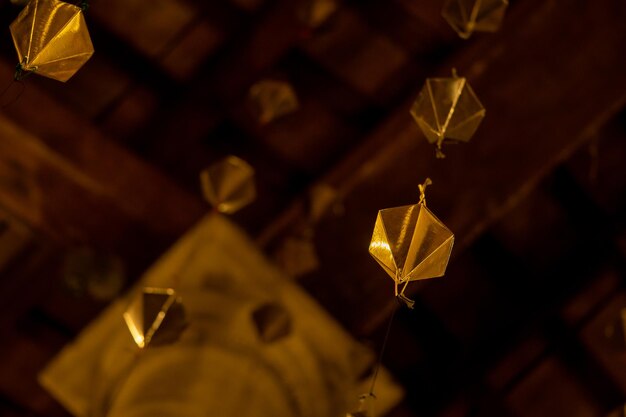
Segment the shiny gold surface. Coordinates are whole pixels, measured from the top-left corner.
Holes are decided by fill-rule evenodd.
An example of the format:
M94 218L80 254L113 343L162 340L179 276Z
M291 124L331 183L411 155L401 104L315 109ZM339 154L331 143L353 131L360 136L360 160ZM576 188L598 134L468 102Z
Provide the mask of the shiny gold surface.
M132 302L123 316L127 326L134 340L138 347L144 348L151 344L155 345L168 343L177 339L185 326L185 320L180 299L172 288L161 288L145 287Z
M90 57L94 51L82 11L78 6L55 0L32 0L11 24L10 29L13 40L18 56L22 71L31 72L64 82L71 78Z
M454 234L426 207L425 188L432 183L428 178L424 184L420 185L420 200L418 204L380 210L377 216L372 237L368 251L395 282L396 294L411 307L412 302L403 295L407 282L443 276L447 266L454 241ZM402 289L397 288L403 283Z
M234 156L230 156L202 171L200 175L202 189L205 199L220 212L228 214L234 213L254 200L256 196L256 190L254 180L254 169L247 163L241 159Z
M466 39L470 37L473 31L494 32L498 30L504 17L508 4L508 0L448 0L445 4L442 13L443 16L460 37Z
M411 114L429 142L437 145L437 156L442 158L441 148L444 141L451 141L468 142L472 137L486 113L484 108L469 85L464 77L458 77L454 72L452 77L446 78L428 78L411 109Z

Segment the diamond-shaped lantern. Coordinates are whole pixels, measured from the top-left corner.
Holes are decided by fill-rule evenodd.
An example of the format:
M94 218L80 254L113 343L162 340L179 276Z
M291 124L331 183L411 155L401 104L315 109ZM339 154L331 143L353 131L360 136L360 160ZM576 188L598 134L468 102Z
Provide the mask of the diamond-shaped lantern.
M464 77L459 77L453 69L453 76L448 78L428 78L425 84L414 103L410 111L412 116L430 143L436 144L436 153L439 158L445 157L441 150L443 143L450 142L466 142L470 140L484 117L486 112L467 81Z
M234 213L254 200L256 196L256 190L254 180L254 170L248 163L237 157L233 156L229 156L224 159L212 165L200 173L201 185L205 199L219 212L229 214Z
M424 185L420 185L421 196L418 204L379 210L375 224L373 234L369 248L370 253L385 271L395 281L395 294L411 307L413 302L403 295L408 282L444 276L454 241L454 235L426 206L424 188L431 183L428 178Z
M253 85L250 89L249 94L249 100L252 105L255 116L260 124L266 124L286 115L294 112L298 109L299 105L297 97L293 89L290 84L282 81L270 80L262 80Z
M441 14L462 39L468 39L474 31L490 32L494 32L498 30L504 17L505 12L508 5L508 0L447 0L444 6Z
M145 349L149 344L154 346L167 344L176 341L186 326L185 313L180 299L173 288L161 288L145 287L133 300L123 316L127 326L137 346Z
M29 73L34 73L64 82L71 78L92 55L94 51L93 47L81 8L71 4L56 0L31 0L11 24L10 29L19 60L15 78L19 79Z

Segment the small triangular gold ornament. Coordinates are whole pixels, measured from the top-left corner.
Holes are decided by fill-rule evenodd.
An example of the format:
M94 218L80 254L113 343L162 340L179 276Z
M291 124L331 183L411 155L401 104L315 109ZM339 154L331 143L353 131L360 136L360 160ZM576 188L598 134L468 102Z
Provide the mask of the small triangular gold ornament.
M180 299L173 288L163 288L145 287L133 300L123 316L127 326L135 342L139 348L144 348L150 345L156 346L171 343L177 340L186 326L185 313Z

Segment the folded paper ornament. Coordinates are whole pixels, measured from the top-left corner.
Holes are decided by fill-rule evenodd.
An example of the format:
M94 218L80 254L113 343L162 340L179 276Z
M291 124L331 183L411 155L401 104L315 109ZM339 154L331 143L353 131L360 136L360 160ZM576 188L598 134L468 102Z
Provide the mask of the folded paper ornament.
M232 214L250 203L256 198L256 191L254 179L254 170L248 163L237 157L233 156L229 156L202 171L200 175L202 190L205 198L217 211L227 214Z
M296 111L299 107L299 103L296 95L291 85L287 82L272 80L262 80L253 85L250 89L249 94L249 101L252 106L254 114L259 124L264 125Z
M448 0L444 5L442 12L444 18L462 39L468 39L474 31L489 32L494 32L498 30L504 17L508 4L508 0Z
M454 235L426 206L425 189L431 182L428 178L425 183L420 186L420 200L417 204L380 210L377 216L371 241L368 251L394 281L395 285L395 295L409 307L413 307L413 302L404 295L408 282L444 276L454 242Z
M180 298L173 288L163 288L145 287L135 297L123 315L126 324L135 342L139 348L145 348L149 345L156 346L171 343L177 340L186 326L185 313Z
M410 113L430 143L435 144L437 157L444 158L441 148L444 143L467 142L471 139L485 115L486 111L476 96L466 79L457 75L453 69L453 76L445 78L428 78L412 107Z
M15 79L19 80L28 74L33 73L64 82L71 78L86 62L95 53L81 8L71 4L56 0L31 0L14 21L10 24L10 30L19 60L16 70Z

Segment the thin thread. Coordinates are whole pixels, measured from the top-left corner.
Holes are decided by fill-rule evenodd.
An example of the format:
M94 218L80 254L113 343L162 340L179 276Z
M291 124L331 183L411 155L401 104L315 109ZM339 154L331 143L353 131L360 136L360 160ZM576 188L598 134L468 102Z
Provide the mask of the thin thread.
M15 79L8 83L8 84L0 94L0 98L4 98L5 95L10 89L14 84L18 84L21 88L18 94L7 102L0 105L1 108L6 108L14 103L20 98L23 93L25 89L25 87L24 83L19 80Z
M374 392L375 385L380 369L382 365L382 360L385 352L389 337L392 325L397 309L397 304L394 308L392 313L388 322L386 331L382 346L379 354L375 369L372 377L372 381L369 393L369 396L375 397Z

